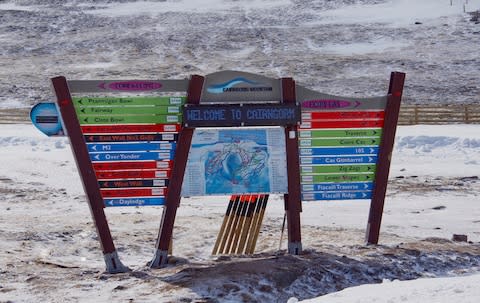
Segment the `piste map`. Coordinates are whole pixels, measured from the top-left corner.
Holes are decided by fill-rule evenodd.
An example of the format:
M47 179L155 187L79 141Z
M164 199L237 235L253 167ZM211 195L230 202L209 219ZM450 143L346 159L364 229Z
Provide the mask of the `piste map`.
M277 127L269 129L243 129L199 130L195 132L189 157L183 188L183 195L209 195L235 193L257 193L282 192L286 184L285 152L284 135Z

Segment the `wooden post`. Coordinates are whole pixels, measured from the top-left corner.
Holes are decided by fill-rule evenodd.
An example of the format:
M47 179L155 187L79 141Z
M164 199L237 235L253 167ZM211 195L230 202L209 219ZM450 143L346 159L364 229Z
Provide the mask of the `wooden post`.
M249 208L251 203L252 195L245 195L244 203L244 207L242 208L242 212L241 212L238 224L235 230L231 248L230 253L231 254L236 254L237 252L237 248L238 248L241 237L242 232L244 228L245 223L248 211Z
M86 193L91 213L101 245L107 272L112 273L119 273L129 271L127 267L123 265L119 258L113 242L109 227L104 211L104 204L103 200L93 166L90 159L84 137L82 132L80 126L65 77L60 76L51 79L52 84L57 98L57 103L64 126L68 134L76 163L81 176L84 189Z
M254 231L253 232L253 237L249 239L246 251L247 254L253 254L255 250L256 245L258 238L265 212L269 196L270 195L262 195L261 202L257 208L259 212L257 218Z
M242 195L241 194L239 205L235 213L231 228L230 233L228 236L228 241L226 246L224 252L225 253L229 254L234 243L234 239L237 232L238 227L241 221L241 218L242 214L248 205L248 203L246 200L246 196Z
M418 105L415 105L414 108L414 124L417 125L419 124L419 120Z
M378 244L381 223L387 186L393 148L396 131L401 100L405 77L405 73L396 72L392 72L390 80L387 105L385 111L385 115L383 133L379 149L374 188L373 189L366 234L366 240L367 244Z
M259 195L252 195L252 197L250 200L247 211L246 216L240 238L236 253L241 254L245 252L246 243L248 235L251 233L251 227L252 219L255 209L256 206L259 199Z
M251 232L250 232L246 241L245 253L247 254L251 253L252 242L255 240L255 234L257 230L257 225L259 224L259 220L260 212L262 207L263 201L264 200L266 195L258 195L257 203L256 204L255 209L252 215Z
M179 206L181 198L181 190L185 171L194 130L195 128L183 127L179 134L178 139L168 191L166 197L166 205L162 215L157 243L157 248L154 257L150 263L150 267L154 268L159 267L164 267L167 263L168 252L169 244L172 238L173 228L177 210ZM187 93L187 104L199 104L201 93L203 87L204 77L196 75L193 75L190 80Z
M224 236L227 225L229 221L230 216L232 212L232 209L234 205L236 197L236 195L232 195L230 198L229 204L228 204L226 212L220 229L215 243L212 251L212 255L216 255L218 253L218 249L222 240Z
M302 250L301 237L301 227L300 223L301 203L300 171L299 158L299 153L297 125L291 125L286 127L285 128L286 152L288 183L288 194L284 195L285 204L287 215L288 237L288 252L295 255L300 254ZM295 83L292 78L282 78L281 82L282 86L282 102L288 104L296 104Z
M225 253L225 247L227 243L229 235L230 235L233 228L233 225L235 217L237 210L240 206L240 203L241 195L236 195L234 201L233 206L228 219L225 230L221 239L220 245L217 252L218 254L222 254Z

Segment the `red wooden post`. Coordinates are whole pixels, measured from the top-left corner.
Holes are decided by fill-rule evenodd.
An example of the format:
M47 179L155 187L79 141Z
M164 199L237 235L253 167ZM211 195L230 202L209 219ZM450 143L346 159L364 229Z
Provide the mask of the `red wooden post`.
M173 230L177 209L179 207L181 198L181 191L188 158L188 155L191 145L194 129L195 128L183 127L180 132L178 138L170 181L166 198L166 205L162 215L157 243L157 248L154 257L150 263L150 267L156 268L166 266L168 259L168 250L170 242L172 238ZM187 104L199 104L204 80L203 76L193 75L190 80L187 93Z
M57 97L57 102L63 122L69 138L76 163L79 170L90 208L91 213L100 241L106 264L106 270L110 273L118 273L130 270L121 263L115 248L106 217L103 209L104 205L99 186L88 152L84 138L73 104L65 76L59 76L51 79L54 90Z
M390 80L387 105L385 111L384 126L382 138L379 148L379 150L374 188L372 192L372 197L366 234L366 240L367 244L378 244L380 230L389 173L391 160L399 113L401 100L405 78L405 73L397 72L392 72Z
M287 216L288 238L288 253L296 255L302 252L301 235L301 226L300 222L301 204L300 170L299 161L299 153L297 125L290 125L285 128L286 152L288 183L288 194L284 194L285 204L285 208ZM296 104L295 83L292 78L282 78L282 98L283 103Z

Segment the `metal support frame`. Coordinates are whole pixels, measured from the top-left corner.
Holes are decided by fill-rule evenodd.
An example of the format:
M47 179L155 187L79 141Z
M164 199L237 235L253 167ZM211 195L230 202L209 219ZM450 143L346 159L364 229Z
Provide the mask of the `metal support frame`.
M99 186L96 178L94 169L89 156L87 148L77 115L76 115L68 85L65 77L61 76L50 79L52 83L57 99L57 103L64 125L69 137L72 149L77 166L80 173L83 185L100 242L106 265L107 272L112 273L117 273L129 271L128 267L124 266L121 262L116 251L104 211L104 205Z
M373 189L369 215L366 233L366 240L367 244L378 244L382 217L390 167L400 107L401 100L405 78L405 73L397 72L392 72L391 74L388 95L388 99L385 113L383 133L379 149L375 180L375 184Z

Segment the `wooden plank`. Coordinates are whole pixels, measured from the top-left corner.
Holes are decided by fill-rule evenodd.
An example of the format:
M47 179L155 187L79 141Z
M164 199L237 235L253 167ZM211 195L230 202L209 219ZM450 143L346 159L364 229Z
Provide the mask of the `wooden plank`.
M237 196L235 195L231 195L229 203L224 218L213 249L212 251L212 255L216 255L218 253L218 249L223 238L225 233L225 230L229 221L232 210L233 207Z
M241 234L244 227L245 222L251 199L252 199L252 195L248 195L244 196L244 205L240 214L239 220L234 232L234 235L231 247L229 253L231 254L235 254L237 250L237 248L239 244Z
M233 204L230 214L228 217L224 233L223 233L217 252L218 254L222 254L226 253L225 251L225 247L232 230L235 217L237 211L240 206L240 203L241 195L236 195Z
M244 210L247 206L248 202L244 201L246 200L245 196L241 196L239 205L238 206L234 215L234 216L230 232L228 236L228 240L225 248L224 249L224 253L229 254L233 245L235 236L237 232L237 229L241 221L241 217Z
M254 246L253 242L255 241L256 237L257 227L259 223L260 211L261 213L262 206L267 195L259 195L254 212L252 216L251 231L248 236L248 238L246 242L245 253L249 254L253 253L252 248L252 246Z
M237 254L241 254L245 252L246 243L248 235L251 233L251 229L252 219L257 203L259 199L259 195L253 195L250 201L247 212L243 228L241 232L241 234L238 247L236 252Z
M249 250L248 248L246 252L248 254L252 254L254 253L259 234L263 220L268 200L269 196L270 195L263 195L261 206L258 217L253 234L253 238L250 242Z

